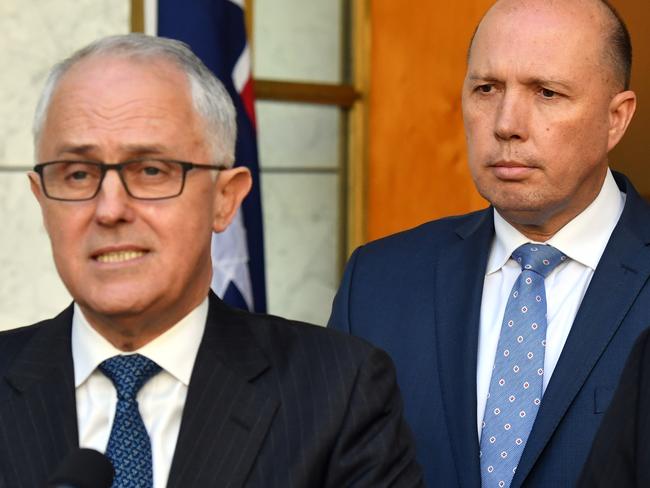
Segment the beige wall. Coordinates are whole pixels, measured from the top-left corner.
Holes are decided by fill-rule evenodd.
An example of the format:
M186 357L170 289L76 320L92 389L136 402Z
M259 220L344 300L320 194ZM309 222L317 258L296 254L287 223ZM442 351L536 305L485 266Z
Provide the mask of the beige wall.
M36 100L49 67L81 46L100 36L129 32L130 0L0 0L0 94L0 329L19 326L56 314L69 303L70 297L58 278L51 255L48 239L42 226L39 209L30 191L26 171L13 171L11 167L32 167L33 161L31 122Z

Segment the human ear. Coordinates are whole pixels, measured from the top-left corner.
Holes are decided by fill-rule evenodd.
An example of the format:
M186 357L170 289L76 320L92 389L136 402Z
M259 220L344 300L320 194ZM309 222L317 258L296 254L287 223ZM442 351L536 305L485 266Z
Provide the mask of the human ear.
M215 212L213 222L213 228L214 232L221 232L225 230L232 221L244 198L250 191L252 184L252 177L248 168L240 167L220 171L216 183L216 188L214 206Z
M612 99L609 106L609 121L608 144L608 151L614 148L622 138L631 120L636 108L636 94L630 90L626 90L615 95Z
M27 176L28 176L30 182L30 186L32 193L39 203L42 205L42 200L44 197L39 176L36 172L30 171Z

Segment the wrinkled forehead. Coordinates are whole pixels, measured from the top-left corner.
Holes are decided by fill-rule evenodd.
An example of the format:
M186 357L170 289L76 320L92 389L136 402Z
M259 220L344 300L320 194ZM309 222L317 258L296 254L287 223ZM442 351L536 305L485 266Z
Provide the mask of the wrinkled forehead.
M501 67L513 69L540 69L559 76L566 76L572 71L578 72L584 68L597 69L601 68L603 57L603 16L592 5L586 8L588 2L580 0L565 0L561 2L538 0L507 0L497 3L486 14L478 26L469 53L468 70L492 70Z
M192 147L205 144L205 133L202 120L194 110L186 75L172 64L166 62L149 64L120 58L90 58L79 62L63 75L52 97L37 150L39 158L56 158L66 148L74 147L117 148L134 146L163 148Z

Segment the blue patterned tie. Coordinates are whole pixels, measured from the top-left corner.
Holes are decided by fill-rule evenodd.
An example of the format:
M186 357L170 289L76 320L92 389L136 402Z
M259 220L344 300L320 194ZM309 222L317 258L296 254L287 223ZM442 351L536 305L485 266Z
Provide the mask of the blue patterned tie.
M482 484L484 488L498 487L503 488L510 485L540 405L542 396L544 357L546 343L547 309L544 280L556 266L567 259L559 250L547 245L525 244L515 250L511 256L521 265L522 270L513 287L507 302L496 354L482 426L480 459Z
M151 443L138 408L136 396L140 388L153 376L162 369L156 363L139 354L115 356L106 360L99 365L99 369L113 382L117 392L117 402L115 415L106 452L106 456L110 459L115 469L114 488L151 488L153 484Z

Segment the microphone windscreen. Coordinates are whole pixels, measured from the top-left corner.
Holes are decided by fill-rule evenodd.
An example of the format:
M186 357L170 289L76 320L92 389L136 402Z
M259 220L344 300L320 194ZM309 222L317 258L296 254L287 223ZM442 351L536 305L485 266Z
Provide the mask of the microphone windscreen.
M106 456L95 450L85 448L81 448L73 451L64 459L48 482L49 488L110 488L112 484L114 476L114 469L111 462Z

